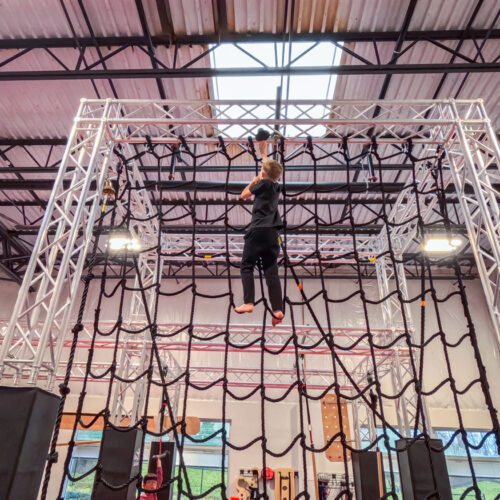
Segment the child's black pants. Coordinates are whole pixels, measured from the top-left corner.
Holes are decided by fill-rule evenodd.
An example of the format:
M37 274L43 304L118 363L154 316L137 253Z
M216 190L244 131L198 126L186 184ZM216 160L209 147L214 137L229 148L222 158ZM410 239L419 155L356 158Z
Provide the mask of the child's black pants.
M259 258L261 259L262 267L267 284L270 303L273 311L283 311L281 284L278 273L278 266L277 262L280 251L280 247L278 239L278 231L274 228L255 228L245 235L245 241L241 266L241 274L243 286L244 299L244 303L252 305L255 301L255 290L253 270Z

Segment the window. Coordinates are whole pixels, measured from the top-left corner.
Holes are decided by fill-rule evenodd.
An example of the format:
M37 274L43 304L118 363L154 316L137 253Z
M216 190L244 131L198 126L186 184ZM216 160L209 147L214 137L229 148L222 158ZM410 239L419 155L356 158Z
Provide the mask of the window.
M216 485L222 482L221 468L211 467L186 467L192 495L199 495L209 490ZM220 500L223 496L219 487L203 497L206 500ZM176 482L174 488L174 498L176 498L178 488ZM227 483L227 468L224 472L224 483ZM183 482L183 490L187 489L185 480ZM179 467L176 467L176 475L179 474ZM182 494L181 498L189 498L183 495Z
M474 466L478 484L483 494L483 500L496 500L500 492L500 459L494 435L490 435L485 439L487 432L475 430L467 430L467 438L470 443L478 446L484 440L482 445L478 450L470 449L470 453L474 460ZM464 492L473 484L470 475L467 459L466 448L461 436L457 434L445 453L453 498L459 499ZM441 440L445 446L453 437L456 431L455 429L434 429L436 438ZM399 475L395 471L395 490L396 494L402 494ZM394 448L397 437L393 432L388 431L390 446ZM388 472L387 462L384 464L385 471L386 487L390 488L390 476ZM367 437L362 443L362 447L369 446L368 429L362 429L363 435ZM380 451L386 453L386 444L382 440L378 442ZM383 428L377 428L377 436L383 436ZM465 498L475 499L475 493L470 493ZM395 458L392 464L397 465Z
M292 42L291 46L287 43L257 43L221 44L211 52L211 66L218 69L229 68L255 68L291 66L296 67L324 67L340 65L342 49L328 42L315 43L299 42ZM284 76L279 75L236 77L226 76L214 78L215 99L243 101L243 107L247 100L267 100L276 101L277 89L281 86L281 100L332 100L336 83L336 75L329 74L317 75L306 75ZM326 134L325 127L304 125L298 126L293 125L288 132L297 135L310 135L315 138ZM239 126L231 125L219 131L222 136L245 137L252 134ZM275 114L269 115L269 107L248 105L245 109L250 110L256 119L273 119ZM329 117L329 108L321 105L310 105L306 114L311 118ZM223 105L219 105L218 110L220 114L230 118L238 118L241 113L237 108L228 109ZM292 106L283 106L281 110L282 117L294 118L303 112ZM280 132L286 135L285 129Z
M496 500L500 492L500 478L482 478L478 478L478 485L483 495L482 500ZM450 475L449 476L453 499L461 499L464 492L473 485L472 480L469 476ZM399 474L395 471L394 475L395 489L395 493L402 496ZM388 492L391 484L389 472L385 472L386 487ZM476 500L475 493L470 493L464 498L467 499Z
M471 447L470 452L472 457L494 458L499 458L498 450L494 436L490 434L485 440L482 446L476 450ZM461 457L467 457L466 448L461 436L457 435L454 439L451 445L445 452L446 456ZM478 446L484 438L487 433L480 431L469 431L467 433L467 439L470 444ZM441 439L444 444L448 443L453 437L455 430L441 429L435 431L436 438Z
M222 432L220 432L222 428L220 421L208 420L202 420L200 423L200 430L198 434L191 436L187 436L185 443L187 447L195 446L214 447L222 448ZM227 421L225 427L226 435L226 439L229 439L229 435L230 425ZM208 436L214 436L210 438L207 441Z
M102 437L102 431L92 431L80 430L76 432L75 441L81 443L89 443L79 445L74 448L73 453L69 466L71 475L79 477L91 469L96 465L99 452L100 444L92 441L100 441ZM73 482L66 480L63 499L67 500L90 500L94 482L95 472L78 481Z
M479 478L477 482L480 489L483 494L483 500L496 500L500 492L500 479L496 478ZM450 482L452 490L453 499L461 499L463 494L469 487L473 485L471 477L455 476L450 475ZM477 498L474 493L470 493L464 498L474 500Z
M223 481L222 473L224 470L224 482L227 483L227 456L223 457L222 452L222 429L221 422L217 420L202 420L200 423L200 430L198 434L186 437L183 456L192 495L199 495ZM206 500L219 500L223 496L220 488L218 488L203 497ZM226 422L225 430L227 439L229 439L230 423ZM177 460L176 474L179 474L179 463ZM174 484L174 492L177 493L178 484ZM183 479L183 489L186 490L186 483ZM180 498L188 498L184 496Z
M492 458L500 458L494 436L490 434L479 449L470 448L471 457ZM461 435L456 435L450 445L445 451L446 457L467 457L466 448ZM488 432L472 430L467 430L467 439L471 445L478 446L485 437ZM436 439L441 439L445 446L453 437L456 431L455 429L434 429ZM395 447L395 442L399 437L389 429L387 432L389 439L390 447ZM368 439L368 429L362 429L362 432L366 439L362 441L362 447L368 446L370 442ZM387 451L384 439L382 439L378 441L379 449L386 454ZM382 428L377 428L377 436L383 436L384 433Z
M222 482L222 472L224 466L224 481L227 482L227 456L223 461L221 422L217 420L201 420L199 433L185 439L183 456L192 493L198 495L205 491ZM75 436L75 441L81 443L74 448L70 464L70 473L75 476L80 476L96 465L100 447L100 443L94 443L102 439L102 431L94 431L78 430ZM95 472L77 482L66 481L63 498L67 500L90 500L94 482ZM203 498L207 500L219 500L222 496L220 489L216 489ZM145 456L149 456L149 449L148 445L151 441L151 436L147 435L145 440L146 444ZM225 428L227 437L229 440L230 423L226 422ZM179 472L179 458L177 453L176 476ZM147 473L147 460L143 464L143 474ZM177 492L177 484L174 484L174 491Z
M90 500L91 498L92 490L94 482L95 473L93 473L80 480L81 481L71 482L67 481L64 498L66 500ZM70 472L72 476L80 476L89 470L97 464L97 458L91 458L75 457L71 459L70 466Z

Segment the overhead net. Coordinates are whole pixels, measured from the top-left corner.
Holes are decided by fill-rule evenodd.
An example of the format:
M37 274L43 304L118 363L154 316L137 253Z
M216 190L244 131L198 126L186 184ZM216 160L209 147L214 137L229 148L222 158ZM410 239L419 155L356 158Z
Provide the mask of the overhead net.
M254 164L256 174L261 165L253 144L226 147L222 140L217 148L198 150L180 138L178 146L148 144L131 156L115 148L117 198L108 204L96 225L96 238L91 251L65 377L61 385L62 401L50 456L54 457L65 402L79 356L86 309L96 307L74 420L60 493L66 481L77 482L95 473L95 480L117 491L135 483L140 496L149 440L173 440L179 457L175 474L160 489L176 486L177 498L226 498L235 490L226 477L227 457L259 449L259 462L247 466L263 469L294 452L299 459L296 498L316 498L311 458L323 456L333 444L340 444L341 456L336 465L343 475L334 498L354 498L351 455L369 450L383 451L386 477L386 498L403 498L397 473L396 439L423 440L429 452L459 446L463 451L471 484L460 497L483 498L473 459L479 449L500 444L499 425L478 343L477 333L466 292L468 258L466 250L436 259L421 252L416 242L401 254L401 239L412 238L419 241L438 227L452 239L460 222L440 148L429 152L410 143L361 146L344 141L330 150L310 139L293 151L283 141L275 143L273 154L284 166L281 212L284 220L280 266L284 286L285 326L273 328L261 270L257 271L261 294L252 317L259 318L258 335L238 337L240 318L232 310L241 296L238 259L234 258L233 235L242 232L231 216L242 208L234 182L244 180L241 165ZM100 461L81 476L70 471L77 430L97 425L126 432L142 428L138 473L122 484L109 484ZM220 480L205 491L194 491L184 457L184 447L217 438L221 444ZM221 426L213 434L200 438L188 434L189 402L207 391L219 391L216 403ZM120 256L101 251L111 226L132 230L150 224L149 247ZM134 164L149 165L154 177L145 182L156 211L146 218L130 209L133 198L146 192L129 175ZM325 438L315 411L310 434L311 412L326 395L334 394L340 430ZM490 423L479 443L468 435L464 416L469 395L487 413ZM446 401L453 431L437 447L428 410L436 400ZM219 367L209 382L198 382L195 357L211 343L217 347ZM231 418L230 404L250 400L257 408L258 433L247 435L248 422ZM276 408L290 401L297 407L295 432L276 433ZM217 225L223 227L223 247L219 253L207 255L197 240ZM196 309L209 310L212 301L225 318L221 329L208 332ZM184 233L185 249L166 244L163 227L177 225ZM295 234L310 227L311 250L303 254L292 244ZM311 165L305 184L287 183L295 164ZM90 386L99 381L100 409L87 419ZM237 361L254 374L253 384L236 384L233 375ZM166 331L161 325L174 309L182 309L187 321ZM223 275L215 288L206 287L211 265L217 258ZM123 350L145 352L140 363L125 371ZM345 249L325 251L324 234L341 235ZM225 166L224 180L218 183L205 176L212 162ZM219 214L203 192L216 190L225 192ZM265 475L254 498L268 498L274 486ZM287 383L270 384L269 374L287 365ZM140 399L131 412L128 400L115 393L129 389ZM349 286L333 288L331 279L346 273L350 270ZM42 498L46 498L54 460L49 460L45 473ZM397 169L385 166L406 164L410 179L402 185ZM323 385L313 384L311 370L320 365ZM454 277L439 287L440 268ZM289 221L291 211L301 207L301 220ZM300 324L306 321L317 336L308 336ZM174 360L179 345L185 349L179 363ZM340 215L332 219L332 206L341 206ZM89 290L97 290L97 299L89 304ZM185 196L174 197L173 190L186 189ZM304 280L304 272L316 276L316 281ZM135 299L137 318L129 317ZM419 311L414 324L408 311ZM183 172L175 172L174 164L186 166ZM407 287L406 273L416 279ZM144 261L154 272L144 273ZM362 326L341 330L354 322ZM349 408L349 424L342 407ZM165 206L164 200L181 200ZM365 233L377 236L366 241ZM428 173L422 183L422 168Z

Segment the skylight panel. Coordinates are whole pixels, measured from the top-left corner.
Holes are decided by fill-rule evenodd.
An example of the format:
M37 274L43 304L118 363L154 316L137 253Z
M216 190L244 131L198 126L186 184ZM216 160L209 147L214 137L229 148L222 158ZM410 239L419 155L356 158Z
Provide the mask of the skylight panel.
M292 66L293 67L327 67L340 64L341 50L331 43L301 43L265 43L221 44L211 52L211 63L213 68L255 68ZM281 86L281 100L332 100L336 82L336 75L303 75L290 77L286 75L268 76L218 77L214 79L215 98L219 100L235 100L243 102L254 100L276 100L278 90ZM326 133L325 127L309 125L294 126L294 135L298 131L303 135L320 136ZM328 115L328 107L323 105L314 105L308 112L309 117L318 119ZM223 131L223 135L238 136L247 133L241 126L230 126ZM251 111L259 119L271 118L268 107L257 107ZM283 117L294 118L300 113L295 107L282 106L281 113ZM238 109L225 111L222 105L219 110L232 118L238 118Z

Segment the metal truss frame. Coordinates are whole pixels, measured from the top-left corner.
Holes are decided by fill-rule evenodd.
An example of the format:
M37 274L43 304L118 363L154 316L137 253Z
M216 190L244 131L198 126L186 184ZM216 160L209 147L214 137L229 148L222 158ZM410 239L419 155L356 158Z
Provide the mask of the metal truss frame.
M486 112L483 101L479 100L477 105L470 109L468 114L457 119L457 133L450 139L446 152L451 168L454 183L459 194L460 205L463 213L468 235L474 254L490 314L498 341L500 343L500 213L498 201L500 197L499 183L500 179L500 152L499 141ZM453 102L454 112L458 113L457 104ZM472 195L467 188L472 188Z
M410 347L408 343L417 344L414 334L414 326L408 301L409 297L403 255L413 243L420 223L426 223L430 221L439 198L438 193L432 192L436 182L432 175L434 164L421 161L416 163L413 182L409 182L399 194L398 198L387 215L388 224L382 228L373 250L377 258L375 262L380 299L384 299L381 303L384 322L388 329L404 331L407 336L396 343ZM397 405L398 428L402 435L410 436L415 427L422 427L425 420L427 429L433 434L428 408L424 397L419 401L415 383L402 392L407 380L417 379L420 354L415 348L412 356L401 358L396 348L391 373L392 383L396 393L402 393ZM432 152L436 157L449 137L449 131L445 128L440 131L442 144L434 144L422 145L418 156L429 156ZM368 422L367 428L371 439L377 438L374 432L375 422ZM443 176L444 190L451 182L451 175L447 170ZM419 196L417 189L421 192L433 193L428 196ZM391 334L388 340L394 341L398 335ZM366 408L365 415L370 415ZM414 216L419 213L420 219Z
M370 355L370 348L366 338L366 331L360 328L332 328L336 344L345 348L356 343L356 347L348 350L338 349L337 353L348 373L359 380L359 385L356 389L345 375L341 373L343 390L365 389L366 385L364 367L359 361ZM157 338L157 344L162 360L169 369L166 381L173 380L186 370L176 357L181 353L187 353L189 345L189 334L184 325L177 323L167 324L159 323L156 332L169 338ZM118 342L119 350L127 356L121 358L119 365L124 365L119 373L123 377L133 378L144 372L144 351L151 351L151 340L140 333L145 322L139 315L135 321L127 322L126 327L133 332ZM99 377L88 381L98 383L109 380L109 368L116 340L113 336L92 341L94 323L84 322L81 336L76 347L86 352L92 345L100 354L92 363L92 372ZM220 337L226 330L225 324L196 324L193 330L194 338L191 342L191 352L225 353L225 344ZM260 355L260 345L254 341L263 334L261 325L230 325L229 331L233 345L228 348L230 354ZM309 356L331 356L331 350L324 342L318 343L322 338L321 330L313 326L296 325L295 330L301 346L297 353ZM269 350L281 352L285 355L295 356L295 347L288 342L292 331L289 326L277 326L266 331L266 346ZM135 392L123 393L134 385L118 383L120 399L116 398L113 420L120 421L120 409L122 418L139 414L141 405L140 399L132 401ZM260 384L260 374L256 370L229 366L227 372L230 376L229 386L252 389ZM192 383L203 388L220 379L224 370L218 366L190 366L190 377ZM265 384L267 388L286 389L296 380L296 369L265 369ZM306 369L306 382L309 390L324 390L334 383L333 372L326 370ZM393 368L391 360L395 353L394 347L376 349L377 364L384 376ZM71 380L83 381L87 364L77 360L73 366ZM372 329L371 333L375 342L382 343L394 332L390 330ZM115 326L113 322L100 321L99 326L100 331L109 331ZM61 361L56 379L64 378L65 363ZM400 357L408 357L408 349L403 346L398 346ZM71 348L71 339L62 342L64 353ZM0 331L7 329L8 322L0 322ZM39 380L47 380L46 376L40 375ZM133 402L133 410L126 406ZM99 374L108 372L102 379Z
M450 171L444 182L455 184L495 330L499 331L498 299L499 227L496 185L500 160L498 143L480 100L345 101L341 102L298 101L282 102L293 118L277 119L275 102L192 101L116 100L82 101L13 314L6 329L0 354L1 372L19 384L27 374L29 383L34 384L44 376L55 379L78 285L92 234L93 222L99 209L101 186L106 175L113 175L113 169L108 170L109 154L113 146L121 145L128 148L133 144L174 144L178 147L191 148L197 143L216 150L222 143L240 145L262 125L273 127L279 125L287 131L284 140L301 148L312 128L321 126L324 133L313 141L320 144L340 144L347 135L351 144L368 147L376 140L378 144L399 144L404 148L410 138L420 156L443 149L447 154ZM409 185L401 189L388 217L393 229L382 228L378 235L355 235L357 249L365 254L376 270L381 297L396 286L401 291L396 301L393 296L382 304L389 340L401 329L412 337L413 327L407 306L402 305L407 294L404 268L382 255L390 245L396 258L403 256L416 232L416 202ZM125 341L120 368L127 377L148 363L147 332L138 350L129 336ZM412 373L408 356L403 356L407 345L401 344L384 360L391 365L384 373L392 374L395 393ZM115 419L125 412L139 412L143 401L141 387L120 387L114 400ZM134 180L140 188L131 199L137 213L156 213L138 167L131 164ZM401 396L405 403L396 406L406 408L397 416L401 433L408 434L415 417L415 395L408 392ZM145 303L152 304L155 292L151 292L149 300L142 295L133 303L129 320L142 323L149 312L143 307ZM153 260L144 256L137 266L137 275L147 283L153 283L158 270L153 268ZM147 248L157 244L157 227L132 228ZM347 241L334 238L324 238L325 252L346 251ZM420 161L416 174L421 190L432 181L428 167ZM369 356L365 355L352 370L361 376L371 369ZM437 200L431 195L420 208L424 222L431 213ZM163 247L173 249L183 245L184 237L176 235L174 239L162 241ZM200 252L220 250L217 242L201 239ZM296 244L296 258L306 254L299 237L289 236ZM133 409L125 408L126 392L134 392ZM181 364L165 358L174 372L182 368ZM371 419L368 409L360 407L357 412ZM68 286L68 297L61 300L62 286ZM235 256L240 251L236 240L231 242ZM55 263L59 253L61 260L57 273ZM32 300L29 291L36 288L36 298ZM374 423L367 422L373 433Z
M54 375L59 360L55 354L61 339L66 333L80 283L80 279L100 202L102 188L113 143L111 139L105 137L105 123L82 126L75 120L61 165L23 281L12 315L13 321L9 324L0 349L1 373L8 365L19 377L24 372L27 360L30 367L30 382L35 383L39 372L43 369ZM75 166L73 170L67 172L67 165ZM55 234L51 237L48 231L55 228ZM31 289L37 290L34 298L30 293ZM82 101L78 115L85 108ZM60 254L62 257L56 269L56 262ZM23 324L24 319L30 327L26 328ZM94 190L90 189L92 181L95 185ZM104 106L105 114L109 105ZM69 179L69 186L64 184ZM73 202L78 205L72 207Z

